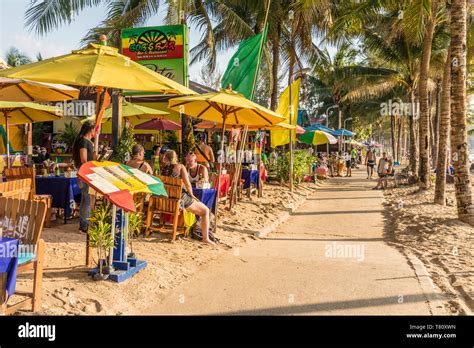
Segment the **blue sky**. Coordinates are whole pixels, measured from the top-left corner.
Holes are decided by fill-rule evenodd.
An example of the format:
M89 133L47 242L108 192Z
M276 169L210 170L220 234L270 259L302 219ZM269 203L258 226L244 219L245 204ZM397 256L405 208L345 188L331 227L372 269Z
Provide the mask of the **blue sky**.
M31 0L0 0L0 57L5 58L5 53L11 46L15 46L28 55L34 60L39 51L44 58L65 54L74 49L80 48L80 41L90 28L96 27L104 18L106 11L105 6L87 9L80 13L70 25L65 25L58 29L53 31L45 36L38 36L33 32L29 32L24 25L24 12ZM218 63L219 69L223 71L236 48L220 54L219 53ZM199 42L201 34L196 28L190 27L190 48L195 46ZM163 8L158 16L150 19L145 26L163 25L161 20L164 16L165 8ZM190 66L190 75L192 80L196 80L202 67L202 63L197 63Z

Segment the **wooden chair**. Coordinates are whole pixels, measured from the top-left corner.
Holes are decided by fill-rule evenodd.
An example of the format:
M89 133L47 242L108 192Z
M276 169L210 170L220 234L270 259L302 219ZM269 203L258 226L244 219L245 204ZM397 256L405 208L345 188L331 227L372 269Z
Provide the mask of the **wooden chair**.
M6 197L26 200L30 198L31 179L20 179L22 180L17 180L0 183L0 197Z
M20 245L26 247L34 247L34 250L29 251L21 250L19 260L17 274L34 269L33 288L32 292L26 292L16 291L13 296L20 295L29 297L26 299L8 307L8 300L1 304L0 312L4 314L11 314L22 308L31 306L33 312L39 311L41 304L41 294L43 270L44 249L45 245L41 237L46 211L46 204L43 202L28 200L23 200L1 197L0 200L0 222L2 222L3 227L2 231L3 237L15 238L20 240Z
M7 181L23 179L31 179L30 196L30 200L36 200L44 202L46 204L47 208L45 224L45 227L49 228L51 223L52 201L52 197L49 195L36 195L36 173L34 168L30 167L14 167L12 168L6 168L4 170Z
M164 176L157 176L163 183L169 197L155 196L150 197L147 212L145 234L147 238L152 231L169 232L169 228L163 222L164 214L172 215L173 219L172 226L171 225L172 240L175 240L178 233L178 230L183 233L185 232L184 218L181 209L181 196L183 183L181 179ZM160 224L157 228L153 226L153 221L156 215L160 215Z

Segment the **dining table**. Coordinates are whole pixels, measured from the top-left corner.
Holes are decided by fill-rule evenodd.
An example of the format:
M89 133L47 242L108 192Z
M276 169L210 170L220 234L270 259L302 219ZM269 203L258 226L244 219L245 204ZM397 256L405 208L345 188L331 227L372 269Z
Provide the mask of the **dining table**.
M207 206L211 212L215 213L215 206L216 202L217 190L214 188L207 188L209 189L193 187L193 195L200 200L203 204Z
M230 187L230 175L228 174L221 174L220 177L220 181L219 198L226 197L228 194ZM216 178L214 188L217 189L218 181L219 183L218 178Z
M52 208L60 208L64 209L64 224L67 224L67 219L73 212L75 202L80 203L81 191L78 185L78 177L53 176L36 176L36 194L41 195L52 195Z

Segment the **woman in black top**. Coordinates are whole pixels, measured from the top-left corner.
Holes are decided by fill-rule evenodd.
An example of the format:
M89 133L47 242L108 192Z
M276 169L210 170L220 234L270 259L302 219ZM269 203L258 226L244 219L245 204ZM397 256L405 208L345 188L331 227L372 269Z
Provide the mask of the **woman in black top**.
M73 144L73 158L76 168L79 169L83 163L90 161L95 159L94 146L92 140L95 136L95 128L94 124L90 122L85 122L82 126L80 131ZM89 221L88 221L90 213L90 198L88 185L79 179L78 184L81 190L81 201L79 210L80 222L79 230L83 232L87 233Z

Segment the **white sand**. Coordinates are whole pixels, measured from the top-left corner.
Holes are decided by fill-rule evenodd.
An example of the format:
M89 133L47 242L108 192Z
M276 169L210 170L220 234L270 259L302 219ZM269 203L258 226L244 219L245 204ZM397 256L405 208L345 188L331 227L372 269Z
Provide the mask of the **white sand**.
M450 300L452 314L463 313L463 310L459 304L461 300L472 311L474 295L474 249L473 236L474 228L458 220L455 204L454 185L447 185L448 206L442 207L433 203L434 195L434 187L427 191L419 191L417 187L407 187L387 190L385 196L387 208L386 212L391 228L387 231L388 237L403 248L408 248L422 261L436 285L441 289Z
M292 194L285 187L266 185L263 198L252 197L251 201L245 197L238 203L234 213L220 208L220 224L216 235L222 242L217 246L205 245L195 240L182 237L172 243L167 234L155 234L149 238L140 237L134 241L133 248L139 260L147 260L148 266L129 280L119 284L109 281L93 281L88 275L88 269L84 266L85 258L85 235L78 232L78 220L64 225L57 223L51 228L43 230L43 238L46 242L46 248L42 303L42 310L39 314L53 315L130 314L140 314L147 308L163 300L171 290L198 271L201 267L217 257L230 248L239 246L255 238L253 234L275 218L293 204L304 199L314 184L304 184ZM20 275L17 285L18 290L26 286L31 287L31 274ZM27 315L32 312L20 312ZM98 259L94 250L94 258Z

